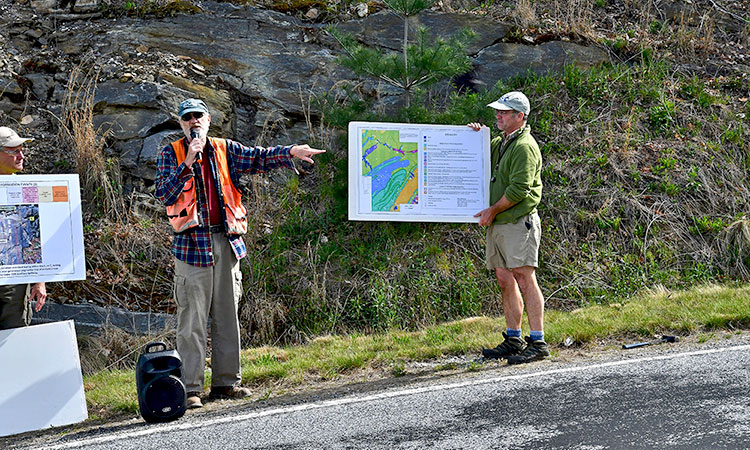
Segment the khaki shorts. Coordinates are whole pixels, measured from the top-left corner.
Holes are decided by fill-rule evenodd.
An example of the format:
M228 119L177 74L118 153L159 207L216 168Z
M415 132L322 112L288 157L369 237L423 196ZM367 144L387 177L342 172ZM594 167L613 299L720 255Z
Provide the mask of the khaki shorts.
M525 266L538 267L538 255L541 233L541 227L539 215L535 212L518 219L515 223L503 224L493 224L488 227L486 242L486 263L488 269L503 268L511 269Z

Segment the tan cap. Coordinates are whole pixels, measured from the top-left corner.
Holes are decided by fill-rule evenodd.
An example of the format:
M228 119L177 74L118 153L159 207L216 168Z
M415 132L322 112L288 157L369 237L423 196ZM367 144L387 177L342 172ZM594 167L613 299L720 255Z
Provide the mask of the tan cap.
M19 146L28 141L33 141L33 138L25 138L21 137L13 130L7 127L0 127L0 147L6 147L10 148Z

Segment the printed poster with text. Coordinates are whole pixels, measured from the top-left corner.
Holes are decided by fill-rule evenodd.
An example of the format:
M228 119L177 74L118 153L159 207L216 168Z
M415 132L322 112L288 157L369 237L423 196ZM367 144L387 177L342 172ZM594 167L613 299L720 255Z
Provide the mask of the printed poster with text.
M0 175L0 285L55 281L85 280L85 262L79 181L78 174L59 174L55 175Z
M490 133L487 127L477 132L466 126L362 122L350 122L349 127L349 185L348 220L431 222L479 222L473 215L489 206L490 148Z

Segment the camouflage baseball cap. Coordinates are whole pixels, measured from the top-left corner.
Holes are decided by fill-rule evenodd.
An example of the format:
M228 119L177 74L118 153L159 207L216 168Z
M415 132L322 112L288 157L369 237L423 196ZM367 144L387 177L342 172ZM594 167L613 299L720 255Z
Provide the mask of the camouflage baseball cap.
M185 100L180 103L179 108L178 116L181 117L185 114L191 112L198 112L209 113L208 109L206 105L203 101L198 99L191 98Z

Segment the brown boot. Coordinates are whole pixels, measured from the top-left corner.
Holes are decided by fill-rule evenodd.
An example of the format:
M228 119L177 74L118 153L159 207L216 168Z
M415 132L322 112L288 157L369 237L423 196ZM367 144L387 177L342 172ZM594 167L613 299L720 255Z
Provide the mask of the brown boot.
M203 404L201 400L199 392L187 392L186 407L188 409L194 409L203 407Z

